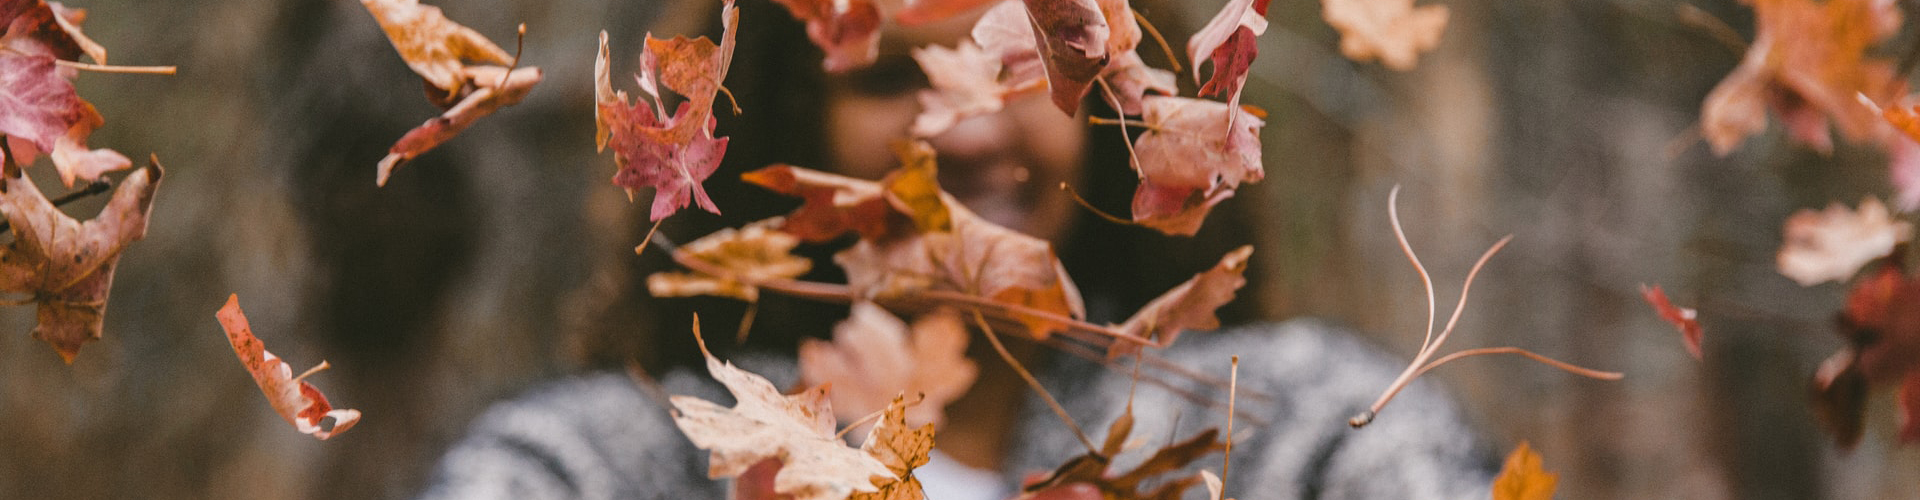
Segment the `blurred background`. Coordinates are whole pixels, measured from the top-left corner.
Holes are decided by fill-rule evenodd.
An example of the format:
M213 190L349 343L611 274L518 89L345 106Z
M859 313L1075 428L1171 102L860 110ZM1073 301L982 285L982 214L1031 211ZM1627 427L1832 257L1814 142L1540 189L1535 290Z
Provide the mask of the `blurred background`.
M619 360L608 354L685 331L654 331L637 278L666 264L631 254L645 232L646 199L633 205L609 182L614 160L593 151L591 69L599 29L612 32L615 60L632 64L642 33L718 35L701 0L434 1L451 17L511 49L515 25L527 24L523 63L546 71L531 95L399 170L385 189L374 188L374 165L397 137L437 112L363 7L348 0L295 0L274 2L74 1L91 12L84 29L122 65L179 65L178 76L82 74L77 86L108 120L90 142L138 158L154 152L168 168L147 238L124 253L101 339L65 366L46 344L31 339L32 308L0 309L0 376L0 498L403 498L416 494L435 458L485 405L551 378ZM1623 382L1588 381L1519 358L1478 358L1436 371L1498 451L1529 440L1561 476L1561 498L1856 499L1920 498L1920 451L1896 447L1890 392L1875 392L1862 445L1843 452L1815 424L1807 397L1813 366L1843 344L1830 325L1843 291L1839 284L1803 288L1772 271L1782 222L1791 211L1891 191L1878 150L1843 144L1826 157L1784 141L1777 126L1718 159L1691 133L1703 98L1742 55L1679 15L1680 2L1648 0L1536 1L1444 0L1452 16L1440 46L1408 73L1345 60L1313 0L1274 0L1244 100L1270 112L1263 137L1267 176L1221 208L1258 230L1201 238L1253 243L1258 303L1240 304L1247 317L1270 320L1316 315L1352 325L1393 355L1412 357L1426 319L1418 278L1400 254L1387 221L1386 194L1397 183L1408 236L1434 276L1444 316L1472 259L1505 233L1516 238L1485 270L1449 349L1510 344L1593 368L1626 372ZM233 356L212 313L236 292L263 341L298 370L328 359L335 367L311 379L339 405L365 412L355 430L323 443L296 432L272 412ZM720 131L736 148L709 188L720 201L769 196L732 180L739 171L818 156L773 128L734 127L722 113ZM1637 294L1639 283L1663 284L1681 305L1699 305L1707 330L1704 362L1695 362ZM741 52L728 82L750 114L758 96L819 90L772 79L754 67L817 67L818 57L786 60ZM1179 46L1222 2L1190 1L1139 7ZM768 0L741 0L743 36L794 36L801 28ZM1731 0L1693 2L1751 39L1752 10ZM662 231L679 242L707 232L721 219L686 210ZM1215 252L1168 263L1189 274L1220 255ZM102 196L67 208L87 218L105 201ZM1181 241L1134 232L1173 247ZM1890 46L1912 44L1911 29Z

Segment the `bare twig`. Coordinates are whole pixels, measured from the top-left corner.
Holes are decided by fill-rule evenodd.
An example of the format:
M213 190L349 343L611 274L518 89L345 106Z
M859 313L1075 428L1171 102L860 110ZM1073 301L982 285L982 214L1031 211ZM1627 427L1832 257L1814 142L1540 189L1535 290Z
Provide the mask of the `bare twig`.
M1091 454L1099 455L1100 451L1092 442L1084 431L1064 408L1039 382L1006 348L979 310L974 310L973 314L977 324L1001 358L1028 384L1073 432Z
M1177 74L1182 71L1182 67L1176 54L1165 39L1149 20L1142 15L1137 11L1133 11L1134 17L1144 29L1157 43L1165 53L1172 67L1171 71ZM1193 64L1199 64L1196 60Z

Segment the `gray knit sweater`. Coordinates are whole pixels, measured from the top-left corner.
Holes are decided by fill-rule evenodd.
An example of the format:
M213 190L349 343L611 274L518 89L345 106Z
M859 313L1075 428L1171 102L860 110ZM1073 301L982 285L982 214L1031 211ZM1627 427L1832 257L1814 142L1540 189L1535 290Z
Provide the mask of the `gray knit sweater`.
M1267 421L1263 427L1237 422L1233 467L1226 481L1229 494L1244 500L1485 499L1497 461L1477 444L1476 435L1445 395L1426 383L1415 383L1370 426L1356 431L1345 423L1389 384L1401 366L1339 328L1318 321L1300 320L1188 335L1161 355L1174 363L1224 376L1230 355L1241 356L1240 387L1272 396L1270 402L1241 397L1238 407ZM460 499L656 499L724 498L726 484L706 478L707 458L675 428L663 402L652 399L623 374L603 372L548 384L488 410L443 458L421 498L425 500ZM1042 375L1043 382L1084 427L1097 432L1119 416L1127 397L1130 377L1086 361L1063 358ZM1028 404L1003 473L1012 478L1053 468L1084 449L1042 403ZM1162 443L1224 424L1224 415L1145 383L1136 393L1134 438ZM677 371L661 380L667 391L731 404L729 395L703 373ZM796 373L791 359L748 357L731 360L784 386ZM1183 388L1223 402L1224 389L1193 382ZM1142 449L1120 455L1115 471L1136 465L1151 451ZM1219 472L1217 454L1197 465ZM1186 498L1204 498L1204 488L1193 488Z

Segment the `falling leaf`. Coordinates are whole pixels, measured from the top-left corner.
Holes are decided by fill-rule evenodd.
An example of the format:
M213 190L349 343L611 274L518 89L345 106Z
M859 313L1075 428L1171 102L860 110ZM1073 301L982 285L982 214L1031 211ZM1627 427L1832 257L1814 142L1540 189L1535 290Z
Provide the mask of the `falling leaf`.
M1173 72L1148 66L1141 59L1137 52L1131 50L1116 55L1110 62L1102 77L1106 79L1113 89L1114 97L1119 103L1119 112L1128 115L1138 115L1143 113L1144 99L1151 91L1164 96L1177 95L1177 77Z
M1749 0L1755 11L1755 38L1739 66L1708 94L1701 112L1701 130L1717 155L1725 156L1748 136L1765 130L1767 108L1780 115L1790 137L1821 151L1830 151L1829 122L1851 141L1871 140L1883 126L1874 112L1858 104L1860 94L1880 103L1899 96L1901 85L1891 61L1867 56L1872 47L1900 31L1900 13L1896 3L1882 0Z
M779 193L803 198L804 204L786 217L779 229L809 242L819 243L832 240L848 232L856 232L866 239L883 239L891 233L892 219L905 219L889 206L884 196L884 190L878 183L789 165L775 165L742 174L742 180Z
M1025 3L1044 65L1053 103L1060 109L1070 115L1077 115L1080 102L1088 92L1094 80L1107 65L1110 55L1107 45L1111 33L1103 13L1095 0L1026 0Z
M82 223L64 214L45 198L22 169L11 168L0 179L0 207L16 238L0 252L0 291L31 294L38 307L33 337L50 343L69 364L83 344L100 338L115 265L125 245L144 237L151 204L163 171L157 161L150 161L147 166L127 176L97 217Z
M925 399L908 411L907 420L916 424L941 424L944 420L944 408L971 388L978 374L978 366L965 356L968 340L966 326L956 310L946 309L921 317L909 328L907 324L872 302L855 302L850 317L836 326L832 342L809 339L803 340L799 352L800 375L803 383L810 385L832 384L830 396L837 416L844 419L856 419L887 407L888 401L901 393L920 395Z
M80 98L69 80L60 74L53 57L42 55L24 55L0 52L0 133L17 140L10 142L24 147L14 148L15 161L24 166L30 165L39 154L49 152L64 184L71 187L75 180L95 180L103 173L127 168L132 164L126 157L109 149L89 150L85 144L87 137L105 122L93 106Z
M720 213L701 184L717 169L728 145L728 137L715 138L712 133L717 123L710 110L728 70L736 42L738 18L737 7L729 0L723 10L723 34L719 45L703 37L692 39L681 37L663 40L648 35L637 83L652 100L637 99L629 105L626 92L612 90L607 34L602 31L595 70L596 88L596 144L603 150L611 144L619 169L612 182L626 189L631 198L640 187L653 187L656 191L649 218L658 221L693 203L710 212ZM664 86L687 97L670 117L667 113L657 87Z
M1322 0L1324 19L1341 34L1341 53L1355 62L1365 62L1377 59L1388 68L1400 71L1412 70L1420 53L1429 51L1436 47L1448 21L1449 10L1443 5L1431 5L1415 8L1412 0Z
M912 55L928 78L930 89L920 91L918 98L923 108L912 127L914 137L932 137L940 134L965 117L989 114L999 111L1004 105L1008 88L1000 81L1001 56L985 52L972 41L964 41L950 49L935 44L913 49Z
M650 293L657 297L676 297L700 295L714 295L732 297L750 302L757 301L759 295L754 283L795 278L811 269L811 260L790 254L799 241L798 237L772 229L782 224L780 217L751 223L739 229L726 228L675 249L676 257L699 259L727 272L720 276L697 273L661 272L649 276L647 283Z
M324 395L311 384L302 380L305 376L328 366L324 361L306 374L295 378L288 364L264 348L263 344L253 333L235 295L230 295L229 299L216 315L238 357L265 395L273 409L284 419L295 426L298 431L323 440L346 431L357 423L361 415L359 411L351 409L333 409Z
M896 396L886 406L883 414L862 445L861 450L883 463L897 479L879 484L877 493L857 493L849 497L850 500L923 500L925 496L918 478L911 474L913 470L926 464L934 444L935 424L925 423L916 428L908 424L906 403L903 396ZM916 408L928 405L931 400L919 402Z
M835 422L825 387L817 387L792 396L784 395L764 378L720 361L706 350L704 342L699 342L710 374L733 394L737 404L730 409L696 397L677 395L670 397L675 423L697 448L710 451L709 476L715 478L739 476L766 459L781 462L772 486L776 493L792 495L795 500L841 500L856 492L877 492L873 478L896 479L887 464L860 450L850 448L835 436Z
M360 0L380 25L405 63L431 85L445 95L462 95L474 81L467 72L469 62L506 66L513 65L513 56L476 31L447 19L439 7L422 5L416 0Z
M441 115L430 119L404 135L390 148L389 154L378 163L376 184L383 186L397 166L438 146L468 128L480 118L487 116L506 106L519 104L542 77L539 68L521 68L508 71L505 67L491 66L465 67L473 90Z
M1854 281L1847 295L1846 304L1839 315L1837 332L1847 341L1847 346L1824 361L1814 376L1813 385L1816 415L1834 433L1839 446L1851 447L1860 439L1863 429L1867 393L1872 386L1900 385L1901 441L1910 442L1920 437L1920 431L1911 417L1914 413L1913 391L1920 390L1920 370L1914 370L1920 363L1920 306L1920 281L1908 276L1897 249L1895 257L1883 260Z
M1135 143L1141 180L1133 201L1133 221L1171 235L1194 235L1212 207L1230 197L1242 182L1257 182L1264 177L1258 133L1264 122L1245 110L1214 101L1176 97L1149 96L1144 100L1147 131Z
M1218 328L1220 324L1214 313L1220 307L1233 299L1236 291L1247 283L1243 275L1253 249L1251 245L1240 247L1224 256L1214 267L1202 272L1150 302L1117 328L1122 334L1166 345L1171 344L1181 332L1189 329L1206 330ZM1127 342L1113 342L1109 347L1108 358L1116 358L1138 350L1139 345Z
M1702 351L1700 346L1703 330L1697 319L1697 310L1675 306L1659 285L1649 286L1642 284L1641 289L1642 298L1652 306L1658 315L1665 321L1675 326L1682 335L1683 342L1689 354L1698 360L1702 359Z
M106 50L87 36L77 27L86 19L86 10L69 8L58 2L46 2L42 0L12 0L0 9L0 29L6 30L0 37L0 47L18 55L47 56L76 62L84 54L98 64L106 64Z
M1877 199L1870 196L1861 201L1858 210L1851 210L1839 203L1834 203L1822 211L1800 210L1791 215L1784 224L1783 235L1784 241L1776 259L1779 272L1804 286L1810 286L1827 281L1847 281L1866 263L1891 252L1896 244L1911 240L1912 224L1892 218L1887 208Z
M1177 499L1188 488L1201 482L1202 477L1190 475L1168 479L1159 476L1180 470L1202 457L1225 448L1224 443L1217 441L1218 430L1207 429L1186 440L1157 450L1143 462L1126 472L1112 475L1106 473L1111 458L1089 453L1074 457L1044 477L1026 486L1017 500L1062 500L1088 498L1086 488L1090 486L1102 495L1090 498L1124 499ZM1141 487L1151 480L1155 485L1151 490L1141 491ZM1115 442L1115 437L1110 435L1108 441Z
M1269 22L1265 19L1268 0L1230 0L1218 14L1188 40L1188 57L1192 61L1194 80L1200 83L1201 61L1211 61L1213 73L1202 85L1198 92L1200 96L1226 96L1234 107L1238 105L1251 63L1257 55L1258 47L1254 39L1266 31Z
M360 0L383 30L404 62L428 84L428 99L447 110L442 115L428 120L399 139L377 165L376 185L383 186L398 166L438 146L468 128L480 118L491 114L503 107L519 103L542 77L539 68L509 68L517 62L514 57L476 31L449 20L438 7L423 5L416 0Z
M1542 458L1523 441L1507 458L1502 470L1496 477L1492 486L1492 500L1552 500L1557 482L1557 474L1546 472L1542 467Z
M870 0L773 0L789 10L795 18L804 22L809 39L826 54L822 65L827 71L838 72L863 67L873 62L877 56L881 22L881 10Z
M904 8L895 13L894 20L904 25L911 26L932 22L952 17L995 2L1010 3L1017 3L1017 0L907 0Z

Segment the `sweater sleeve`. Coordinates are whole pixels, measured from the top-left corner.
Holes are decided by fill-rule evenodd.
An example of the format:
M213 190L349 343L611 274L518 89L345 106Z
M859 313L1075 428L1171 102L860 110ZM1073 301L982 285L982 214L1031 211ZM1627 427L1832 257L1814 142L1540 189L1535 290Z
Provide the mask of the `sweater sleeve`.
M1404 367L1344 330L1324 322L1300 320L1277 324L1255 325L1217 332L1193 332L1159 355L1179 365L1225 381L1232 355L1240 357L1238 410L1232 468L1226 480L1229 496L1267 500L1350 500L1387 498L1425 500L1475 500L1486 498L1497 461L1479 446L1478 435L1442 390L1424 380L1409 387L1369 426L1356 430L1347 425L1348 418L1366 408ZM1193 400L1226 402L1226 388L1158 372L1157 377L1189 395L1185 396L1150 383L1141 383L1134 395L1134 438L1151 444L1117 456L1112 470L1125 470L1139 463L1160 444L1189 437L1205 428L1224 428L1226 411ZM1127 374L1079 360L1062 360L1050 374L1048 384L1087 430L1097 436L1124 410L1131 382ZM1041 405L1029 403L1019 451L1008 472L1018 475L1055 466L1082 450L1076 439ZM1201 468L1220 472L1219 455L1211 455L1181 473L1190 474ZM1190 490L1187 499L1204 497Z

